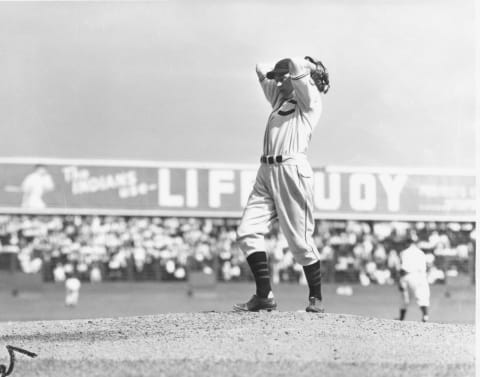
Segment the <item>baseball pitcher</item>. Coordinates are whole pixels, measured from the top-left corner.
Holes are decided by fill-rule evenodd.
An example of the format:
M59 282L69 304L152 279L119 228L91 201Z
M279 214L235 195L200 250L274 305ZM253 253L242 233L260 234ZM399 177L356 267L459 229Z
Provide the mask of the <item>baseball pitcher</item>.
M322 63L306 56L306 58L286 58L277 62L273 68L263 65L257 65L256 70L264 94L272 109L268 119L264 135L263 152L253 189L250 195L237 231L237 239L241 249L245 253L256 283L256 292L248 302L234 305L234 311L244 311L275 310L277 305L271 288L264 235L271 229L273 222L278 221L281 229L296 260L304 269L309 288L309 302L306 312L325 312L322 303L319 254L312 237L314 229L313 206L313 172L306 155L313 132L320 118L322 110L321 94L326 94L330 86L328 72Z

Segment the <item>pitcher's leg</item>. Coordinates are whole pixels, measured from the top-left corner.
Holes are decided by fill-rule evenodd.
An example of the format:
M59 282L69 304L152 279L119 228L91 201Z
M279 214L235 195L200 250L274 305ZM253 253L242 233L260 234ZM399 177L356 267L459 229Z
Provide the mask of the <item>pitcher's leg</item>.
M276 219L276 212L273 200L268 194L261 184L256 184L250 196L246 206L239 226L237 230L237 239L239 246L246 256L250 268L254 277L256 285L256 293L248 302L234 305L234 310L244 311L272 310L276 309L276 304L271 287L264 235L270 230L272 222Z
M276 204L280 225L283 232L294 255L296 261L302 265L304 270L309 289L309 304L306 310L313 312L323 312L321 288L321 272L320 267L319 254L313 239L314 226L313 207L313 176L309 177L301 174L295 165L286 165L279 170L278 181L278 191L279 195L276 198Z
M237 241L240 248L247 257L256 252L265 252L266 248L265 241L265 235L270 231L272 223L276 220L277 215L273 199L268 194L261 186L256 184L247 202L239 225L237 229Z
M299 173L296 165L286 165L279 169L276 185L277 193L275 201L280 227L286 238L289 246L293 253L296 261L303 266L311 265L320 260L320 256L313 239L314 226L313 205L313 177L304 177Z

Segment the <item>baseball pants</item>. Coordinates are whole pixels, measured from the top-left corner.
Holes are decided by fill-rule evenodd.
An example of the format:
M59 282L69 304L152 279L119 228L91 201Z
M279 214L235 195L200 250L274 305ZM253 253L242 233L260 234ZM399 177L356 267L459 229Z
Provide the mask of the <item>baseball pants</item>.
M409 273L402 277L400 283L403 289L401 297L402 298L401 307L406 310L410 302L410 296L412 295L415 299L418 306L429 306L430 300L430 290L426 274L420 273Z
M252 253L266 250L264 236L269 232L274 221L279 221L280 228L286 239L290 249L294 255L296 262L304 266L312 264L319 260L319 254L312 237L314 229L313 204L313 171L306 160L271 164L262 164L259 168L254 186L247 203L237 233L240 247L247 257Z

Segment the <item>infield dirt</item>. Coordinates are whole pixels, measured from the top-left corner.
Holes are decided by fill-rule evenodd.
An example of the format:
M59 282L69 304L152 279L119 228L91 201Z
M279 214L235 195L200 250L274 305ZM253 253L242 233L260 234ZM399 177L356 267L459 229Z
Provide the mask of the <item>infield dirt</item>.
M216 312L179 313L150 316L58 321L12 322L0 323L0 362L8 366L8 355L4 347L10 344L39 354L33 359L18 354L12 376L48 376L52 377L101 376L293 376L450 376L475 376L475 326L468 324L445 324L387 320L359 316L336 314L313 314L300 312L246 313Z

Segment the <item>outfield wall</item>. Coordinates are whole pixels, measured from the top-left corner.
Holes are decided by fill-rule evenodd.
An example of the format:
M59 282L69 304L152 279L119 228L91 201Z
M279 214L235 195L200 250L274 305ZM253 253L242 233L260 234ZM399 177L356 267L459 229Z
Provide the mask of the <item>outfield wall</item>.
M0 213L84 214L217 217L236 217L240 216L254 182L258 165L170 162L89 160L30 158L0 158ZM473 170L355 167L326 166L314 168L315 195L314 199L315 217L330 219L399 220L412 221L475 221L475 175ZM36 165L43 165L37 170Z

